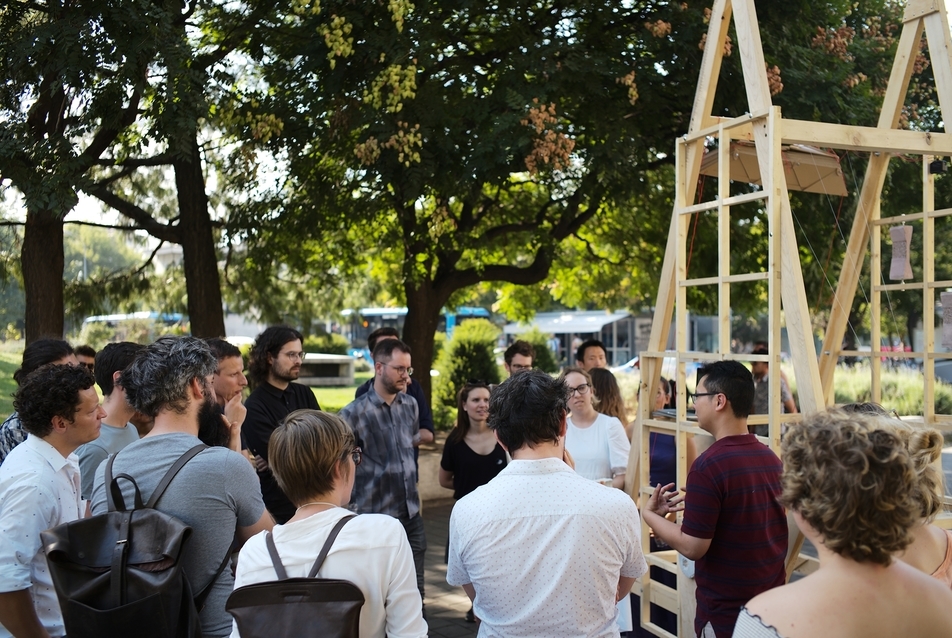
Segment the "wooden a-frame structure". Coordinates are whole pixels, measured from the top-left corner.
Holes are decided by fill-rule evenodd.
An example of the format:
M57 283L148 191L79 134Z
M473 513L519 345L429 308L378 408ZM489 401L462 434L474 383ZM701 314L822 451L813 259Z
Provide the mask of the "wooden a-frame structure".
M952 353L935 353L935 297L940 289L952 287L952 281L934 281L934 225L936 218L952 215L952 208L936 211L929 164L934 157L952 156L952 134L917 132L897 129L921 39L925 31L944 122L952 122L952 41L944 0L908 0L903 19L903 27L877 128L784 119L771 98L754 0L715 0L688 133L676 142L676 193L648 350L642 353L640 400L628 471L628 490L642 508L651 492L648 480L649 432L675 434L678 452L678 485L685 485L687 474L685 447L688 434L707 435L687 419L685 389L686 363L728 359L768 362L779 370L781 325L786 327L802 413L819 411L833 404L833 375L841 356L870 357L872 400L880 401L880 357L921 358L924 363L924 423L947 430L952 426L952 416L936 414L934 400L934 366L936 359L952 358ZM815 349L780 146L797 144L870 153L869 161L820 354ZM886 284L874 274L870 303L872 315L872 352L846 352L841 346L867 252L874 272L881 267L881 228L908 222L922 223L923 260L921 281ZM735 354L731 352L731 285L767 280L770 355ZM693 636L694 583L676 567L673 552L649 554L647 526L643 523L643 546L649 564L678 574L678 592L645 576L632 591L642 596L642 625L661 637L672 635L649 622L648 601L679 614L680 636ZM882 352L879 345L880 296L892 290L922 291L925 346L920 352ZM730 270L730 208L757 201L766 213L769 238L767 268L761 272L735 273ZM899 154L923 157L923 206L919 214L881 218L880 201L890 157ZM750 113L736 118L714 117L712 108L731 17L736 33ZM717 352L688 351L687 289L693 286L716 286L718 299ZM717 215L719 254L717 276L689 279L687 270L689 220L696 214ZM759 191L730 196L730 140L754 141L763 187ZM665 356L677 360L677 409L674 421L652 417L652 405ZM705 140L718 139L718 176L716 197L711 201L694 204ZM770 434L763 440L779 453L781 424L799 417L780 414L779 374L769 375L770 411L766 417L751 417L750 423L768 423ZM792 525L787 575L803 562L798 557L802 537ZM676 327L676 351L665 351L673 313Z

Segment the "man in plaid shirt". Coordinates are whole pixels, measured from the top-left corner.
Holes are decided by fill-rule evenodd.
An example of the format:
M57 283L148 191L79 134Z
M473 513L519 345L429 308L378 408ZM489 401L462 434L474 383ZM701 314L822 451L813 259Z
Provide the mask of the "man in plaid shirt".
M420 437L419 408L415 399L405 392L412 371L410 348L398 338L378 341L373 352L375 375L373 388L342 409L339 414L354 430L357 443L363 453L362 463L356 468L351 504L358 513L381 513L397 518L404 526L413 555L421 599L424 594L424 558L426 542L417 487L417 471L414 459L414 444Z

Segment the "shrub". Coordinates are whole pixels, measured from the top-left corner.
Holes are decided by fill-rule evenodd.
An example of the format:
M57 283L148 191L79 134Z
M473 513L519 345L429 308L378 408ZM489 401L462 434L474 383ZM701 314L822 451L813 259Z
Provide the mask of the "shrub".
M340 334L332 333L324 333L326 334L310 335L304 339L303 346L305 352L315 353L336 354L346 355L349 345L348 340Z
M533 347L535 351L535 356L533 362L534 367L547 373L551 374L559 372L560 368L559 364L554 354L550 349L548 345L549 336L535 328L533 328L529 331L518 335L519 339L529 342Z
M494 348L500 332L497 326L484 319L475 319L467 321L456 327L453 337L441 350L436 366L440 374L435 380L433 396L434 420L442 426L451 425L455 418L457 390L469 379L480 379L488 383L498 383L500 379L499 369L495 361Z

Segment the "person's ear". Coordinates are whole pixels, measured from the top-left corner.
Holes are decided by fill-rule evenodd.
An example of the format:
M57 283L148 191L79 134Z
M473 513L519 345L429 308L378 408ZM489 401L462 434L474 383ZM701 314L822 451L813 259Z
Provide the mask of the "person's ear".
M559 434L560 437L565 437L567 432L567 413L563 412L561 416L561 420Z
M63 417L59 415L54 415L51 420L51 423L53 427L53 432L65 432L70 424L68 420Z
M493 429L494 436L498 444L508 453L509 453L509 449L508 448L500 439L497 431Z

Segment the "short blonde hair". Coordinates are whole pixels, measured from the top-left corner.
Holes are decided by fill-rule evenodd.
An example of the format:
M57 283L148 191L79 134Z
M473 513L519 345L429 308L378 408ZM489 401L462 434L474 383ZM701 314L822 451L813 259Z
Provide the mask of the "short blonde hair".
M784 505L794 510L821 535L825 546L836 553L859 562L869 561L884 565L890 565L892 554L907 547L911 541L910 531L920 520L920 506L915 496L918 480L912 459L901 439L891 427L884 427L880 417L831 410L810 416L790 428L782 443L784 469L782 477Z
M337 463L353 449L355 439L351 429L338 415L310 409L304 409L291 412L270 436L268 461L278 485L292 503L298 506L321 494L326 494L334 490L334 469Z

